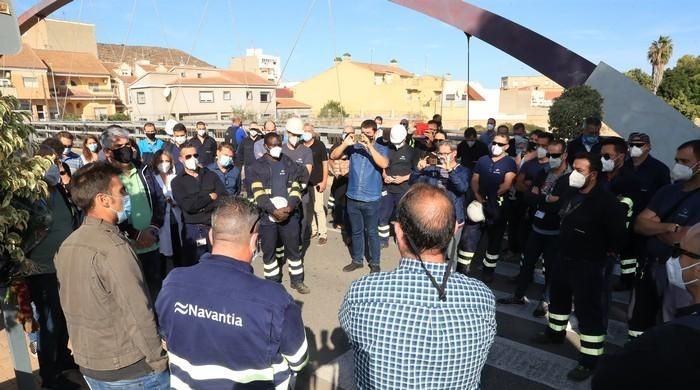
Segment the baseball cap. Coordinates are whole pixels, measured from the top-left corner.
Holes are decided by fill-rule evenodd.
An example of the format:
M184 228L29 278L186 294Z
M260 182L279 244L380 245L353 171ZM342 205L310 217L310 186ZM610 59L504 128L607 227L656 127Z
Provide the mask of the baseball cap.
M638 140L643 142L647 144L650 144L650 136L645 133L638 132L634 132L630 134L628 138L628 142L630 142L634 140Z

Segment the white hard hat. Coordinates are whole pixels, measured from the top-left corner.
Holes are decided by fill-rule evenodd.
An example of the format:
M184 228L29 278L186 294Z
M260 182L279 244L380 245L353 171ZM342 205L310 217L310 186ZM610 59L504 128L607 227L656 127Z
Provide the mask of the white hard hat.
M468 205L467 210L467 215L470 220L477 223L485 221L485 216L483 210L483 204L475 200Z
M303 129L303 125L304 125L301 119L297 117L292 117L286 122L286 126L285 127L288 132L295 135L301 135L304 133Z
M286 198L277 196L279 197L272 197L270 200L271 202L277 209L285 207L289 204ZM271 215L268 216L269 220L273 222L279 222Z
M405 127L403 125L399 124L393 126L390 131L390 142L393 143L398 144L404 141L407 135L407 131Z
M167 120L164 129L167 135L173 135L173 129L176 124L178 124L178 121L172 118Z

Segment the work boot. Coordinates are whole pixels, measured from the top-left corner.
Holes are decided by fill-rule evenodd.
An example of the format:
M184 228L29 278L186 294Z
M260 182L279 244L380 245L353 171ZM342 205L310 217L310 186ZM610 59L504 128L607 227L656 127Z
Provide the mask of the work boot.
M548 313L548 303L544 301L540 301L538 305L534 310L532 314L534 317L541 318L546 317Z
M570 381L581 382L589 378L593 374L593 369L584 366L579 364L575 368L568 372L567 377Z
M483 283L488 284L492 283L494 279L494 272L485 270L482 269L481 278L481 279Z
M299 283L293 283L291 284L291 288L295 290L301 294L309 294L311 289L302 282L297 282Z
M380 272L380 266L378 265L370 265L370 273L376 273Z
M351 263L343 267L342 271L345 272L350 272L354 271L363 267L363 266L364 265L353 262L351 262Z
M565 340L565 336L563 337L554 337L547 332L545 331L539 333L534 337L532 341L538 344L546 345L547 344L563 344Z
M318 245L321 246L326 245L327 241L327 238L325 237L320 237L318 241Z
M516 304L523 305L527 303L527 298L523 297L509 296L511 297L503 298L499 298L496 303L503 304Z

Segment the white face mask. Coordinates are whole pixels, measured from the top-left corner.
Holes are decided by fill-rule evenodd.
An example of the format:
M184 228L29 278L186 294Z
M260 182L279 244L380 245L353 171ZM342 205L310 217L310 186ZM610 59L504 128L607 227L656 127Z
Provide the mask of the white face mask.
M671 178L673 181L688 180L692 177L694 173L692 168L679 163L676 163L673 167L671 171Z
M635 146L633 146L629 149L630 155L633 158L637 158L643 155L643 149L639 147Z
M198 128L197 133L199 137L204 137L207 133L206 129L199 129Z
M180 145L184 144L187 140L187 137L185 136L175 136L177 137L173 137L174 142L179 145Z
M96 143L92 143L87 145L89 151L93 153L95 153L96 152L98 148L98 144Z
M269 152L272 157L277 159L280 158L282 152L282 148L279 146L275 146L269 150Z
M198 166L198 159L194 157L190 157L192 158L187 159L184 164L186 169L193 171L197 170Z
M488 131L492 131L493 130L495 126L492 124L487 124L487 129Z
M476 141L466 141L468 146L470 147L470 148L474 146Z
M404 144L404 142L400 142L402 143L393 143L394 148L397 150L401 148Z
M158 169L160 172L165 174L170 172L171 167L171 163L169 162L162 162L158 164Z
M602 169L603 172L611 172L614 170L615 166L615 161L612 159L607 160L603 157L601 157Z
M493 156L499 156L503 154L503 148L499 145L492 145L491 147L491 151Z
M313 138L311 133L304 133L301 138L303 142L308 142Z
M547 150L546 149L542 147L538 147L537 150L537 156L540 160L541 159L545 158L547 154Z
M587 176L585 176L579 172L575 170L570 174L569 179L569 183L570 187L575 188L580 188L584 187L586 180Z
M66 147L65 149L64 147L63 154L66 155L70 154L71 150L71 148Z
M560 167L562 163L562 159L560 158L554 158L550 157L549 160L549 165L551 169L556 169Z
M221 166L227 167L231 165L233 161L233 158L227 155L220 155L218 161Z
M683 271L694 267L700 265L700 263L694 263L689 266L681 268L678 256L667 259L666 268L668 280L670 284L679 288L684 289L686 288L686 286L696 282L700 279L696 279L686 282L682 279L682 273Z

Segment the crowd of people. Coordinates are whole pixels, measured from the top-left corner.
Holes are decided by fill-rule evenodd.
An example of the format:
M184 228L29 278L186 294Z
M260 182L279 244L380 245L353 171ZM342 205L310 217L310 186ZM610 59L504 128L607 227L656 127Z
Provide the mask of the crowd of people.
M653 346L665 342L698 344L700 289L700 208L700 139L680 144L672 170L653 157L650 136L634 132L627 138L600 136L601 120L587 118L581 135L567 142L539 129L528 134L523 123L507 127L490 118L482 135L468 127L459 143L449 140L438 114L423 127L411 129L407 120L385 128L381 116L344 129L329 151L311 124L292 117L279 132L274 121L244 125L235 117L220 143L211 136L204 122L197 122L191 139L185 125L177 123L166 141L158 136L154 123L143 124L144 138L136 141L127 129L111 124L98 136L82 136L82 154L74 153L76 136L63 130L41 144L38 153L54 161L44 178L49 186L49 198L34 205L25 252L36 265L26 278L39 321L38 354L43 388L53 389L79 388L61 373L78 367L90 388L219 389L241 384L286 390L309 359L300 309L282 285L285 263L291 289L306 295L304 260L310 244L327 245L329 223L341 231L351 259L341 270L350 273L368 266L369 274L352 283L340 308L339 320L355 352L355 378L359 389L470 389L479 387L480 373L496 334L495 305L524 305L536 266L542 261L546 286L533 315L548 318L548 325L534 340L543 344L564 343L571 312L577 317L581 343L578 364L567 376L574 382L594 376L593 388L645 388L630 384L679 383L698 376L698 357L690 357L648 383L638 369L653 365ZM617 355L603 355L612 290L631 290L628 343L622 356L634 355L635 365ZM500 259L516 258L520 265L512 296L496 300L487 285L493 282ZM382 251L393 241L402 257L398 269L381 273ZM264 279L253 276L251 260L261 255ZM620 277L613 281L615 264L620 264ZM686 326L685 331L662 330Z

